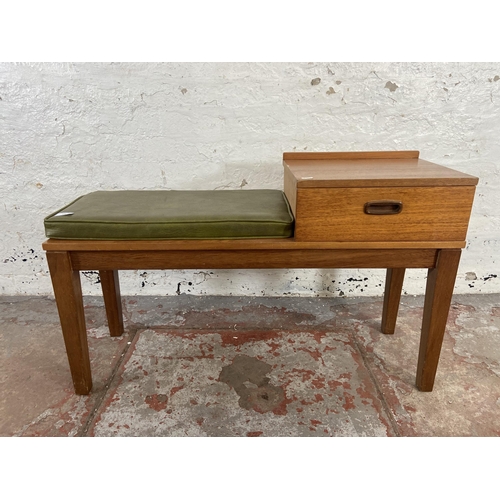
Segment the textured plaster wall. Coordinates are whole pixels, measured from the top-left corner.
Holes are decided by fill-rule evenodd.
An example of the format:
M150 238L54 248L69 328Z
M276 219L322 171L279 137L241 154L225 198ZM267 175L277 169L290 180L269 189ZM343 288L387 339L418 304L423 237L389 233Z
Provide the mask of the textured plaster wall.
M51 285L41 244L44 240L43 217L75 198L93 190L128 189L235 189L282 188L282 151L420 150L421 157L480 177L466 248L462 258L455 292L500 292L500 165L500 63L258 63L110 64L77 63L0 64L0 294L51 294ZM382 293L384 273L378 270L275 270L231 271L203 270L164 272L121 272L123 294L329 295L373 295ZM408 271L405 292L423 294L425 270ZM83 274L84 293L100 293L96 272Z

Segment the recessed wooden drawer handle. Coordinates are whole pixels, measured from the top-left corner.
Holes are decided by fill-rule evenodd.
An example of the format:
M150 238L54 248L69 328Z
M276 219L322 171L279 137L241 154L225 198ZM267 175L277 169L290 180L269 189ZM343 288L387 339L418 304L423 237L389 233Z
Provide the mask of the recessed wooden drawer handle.
M364 213L372 215L389 215L398 214L402 211L403 205L401 201L385 200L378 201L373 201L365 203L364 208Z

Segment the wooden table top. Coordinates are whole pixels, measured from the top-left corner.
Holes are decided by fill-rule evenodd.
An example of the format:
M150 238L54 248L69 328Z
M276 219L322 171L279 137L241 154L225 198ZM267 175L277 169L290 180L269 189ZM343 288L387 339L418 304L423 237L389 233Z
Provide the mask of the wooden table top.
M283 158L284 167L289 170L295 179L299 188L326 187L360 187L429 186L447 186L466 185L473 186L478 183L478 178L474 176L418 158L418 152L398 152L400 157L385 152L386 158L378 157L377 152L357 153L351 157L346 153L337 155L333 153L284 153Z

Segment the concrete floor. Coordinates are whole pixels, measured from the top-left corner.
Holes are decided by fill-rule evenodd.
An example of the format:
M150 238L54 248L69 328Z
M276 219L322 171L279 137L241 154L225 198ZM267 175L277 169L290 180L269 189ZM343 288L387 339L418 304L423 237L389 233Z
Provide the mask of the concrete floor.
M86 313L94 386L90 396L74 395L55 304L52 299L36 297L0 297L0 436L500 436L500 294L492 295L457 295L453 301L434 391L424 394L414 388L423 297L403 296L395 336L386 336L379 332L382 298L267 298L178 296L174 297L125 297L123 301L126 331L121 339L108 336L102 298L85 297Z

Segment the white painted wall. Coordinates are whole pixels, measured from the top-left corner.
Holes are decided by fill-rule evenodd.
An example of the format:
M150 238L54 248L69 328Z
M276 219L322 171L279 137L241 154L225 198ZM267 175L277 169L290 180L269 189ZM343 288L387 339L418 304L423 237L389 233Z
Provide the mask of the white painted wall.
M44 240L43 218L80 195L99 189L231 189L282 188L282 151L336 151L418 149L422 158L480 177L468 238L469 243L462 257L455 293L500 292L500 165L500 63L178 63L20 64L0 63L0 294L52 294L51 285L41 244ZM121 272L123 294L173 294L177 293L237 295L381 295L384 273L376 270L349 270L229 271L203 270L164 272ZM405 292L423 294L425 270L408 271ZM84 294L101 293L94 272L83 276Z

